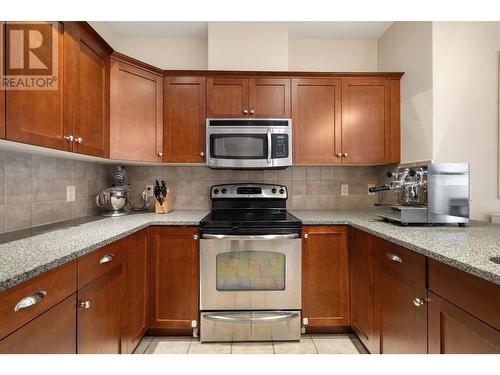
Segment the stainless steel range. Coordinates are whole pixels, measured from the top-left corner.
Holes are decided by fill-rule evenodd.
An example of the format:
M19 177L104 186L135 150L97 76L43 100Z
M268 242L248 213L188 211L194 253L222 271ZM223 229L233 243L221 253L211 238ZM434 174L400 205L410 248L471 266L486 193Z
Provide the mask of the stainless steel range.
M201 311L200 334L201 341L243 341L300 340L301 304L301 221L286 211L287 187L279 185L257 184L233 184L231 185L216 185L211 188L212 210L200 223L200 307Z

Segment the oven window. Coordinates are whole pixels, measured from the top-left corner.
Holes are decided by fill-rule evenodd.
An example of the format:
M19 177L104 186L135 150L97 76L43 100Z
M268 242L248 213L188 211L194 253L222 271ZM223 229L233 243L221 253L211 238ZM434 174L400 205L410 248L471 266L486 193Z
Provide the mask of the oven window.
M264 251L260 251L246 250L248 251L229 252L218 254L216 258L216 287L218 291L281 291L285 290L285 255L281 253Z
M265 134L214 134L210 135L210 152L212 158L226 159L267 159L267 138Z

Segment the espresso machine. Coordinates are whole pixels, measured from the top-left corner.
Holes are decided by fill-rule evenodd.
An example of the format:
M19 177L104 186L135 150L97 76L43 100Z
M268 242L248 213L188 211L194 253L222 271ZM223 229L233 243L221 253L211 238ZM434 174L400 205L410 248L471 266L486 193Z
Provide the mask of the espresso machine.
M396 222L403 225L414 224L457 224L463 226L469 223L469 198L470 194L469 179L469 165L465 163L440 163L425 162L421 163L414 163L402 164L397 167L396 171L387 173L388 183L368 189L372 192L381 192L381 200L376 205L377 216L392 222Z

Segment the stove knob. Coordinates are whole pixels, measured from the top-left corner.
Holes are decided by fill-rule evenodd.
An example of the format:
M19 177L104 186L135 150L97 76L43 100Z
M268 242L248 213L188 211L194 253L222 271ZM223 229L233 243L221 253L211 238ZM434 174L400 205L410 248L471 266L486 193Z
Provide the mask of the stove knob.
M277 190L276 188L272 188L271 192L274 194L276 194Z
M282 187L279 191L280 194L284 194L285 192L285 191Z
M218 189L214 189L213 192L216 196L219 192L219 190Z
M224 194L228 191L224 188L221 190L222 194Z

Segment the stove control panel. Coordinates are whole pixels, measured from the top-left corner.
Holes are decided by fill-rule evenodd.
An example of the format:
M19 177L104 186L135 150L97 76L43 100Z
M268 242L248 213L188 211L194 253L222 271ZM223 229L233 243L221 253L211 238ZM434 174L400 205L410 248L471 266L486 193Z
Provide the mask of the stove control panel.
M282 185L266 184L224 184L220 185L214 185L211 189L211 198L214 199L287 199L288 195L286 186Z

